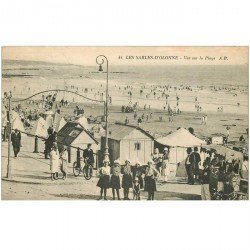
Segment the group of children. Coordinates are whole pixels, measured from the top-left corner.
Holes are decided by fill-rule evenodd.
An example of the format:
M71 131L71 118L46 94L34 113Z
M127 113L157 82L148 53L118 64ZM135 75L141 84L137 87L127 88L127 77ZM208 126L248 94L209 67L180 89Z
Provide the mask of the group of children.
M103 167L99 168L98 171L97 176L99 176L99 180L96 186L100 187L100 198L101 200L104 196L104 200L107 200L107 191L110 187L112 190L113 200L115 200L117 194L117 199L121 201L120 194L120 189L123 188L124 200L130 200L129 196L129 192L132 187L133 193L133 200L140 200L140 196L141 188L148 192L148 200L154 200L154 193L156 190L156 180L159 174L159 172L155 169L153 160L149 160L147 165L143 166L138 162L132 167L129 159L126 160L124 166L121 166L119 159L114 161L114 165L110 168L110 163L108 159L103 160ZM120 175L122 177L120 180Z

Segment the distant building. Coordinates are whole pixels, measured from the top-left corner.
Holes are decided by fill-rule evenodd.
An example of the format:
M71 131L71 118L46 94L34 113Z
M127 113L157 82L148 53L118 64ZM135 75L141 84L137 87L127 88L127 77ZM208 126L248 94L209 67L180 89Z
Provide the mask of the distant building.
M118 157L123 165L126 159L130 159L132 164L135 164L137 160L143 164L147 163L150 158L154 148L154 138L150 134L139 127L131 125L127 125L118 123L114 124L109 126L108 136L109 154L111 165ZM103 135L101 138L101 151L104 152L105 144L105 138Z
M94 153L98 153L99 148L99 144L97 140L91 135L89 131L88 131L82 126L77 122L67 122L59 131L57 137L59 151L62 149L63 145L77 147L75 148L85 149L87 148L87 144L91 143ZM76 160L77 154L77 149L71 148L71 155L70 153L71 163L72 163ZM82 155L82 150L81 152L81 157ZM95 163L97 159L98 158L96 158Z

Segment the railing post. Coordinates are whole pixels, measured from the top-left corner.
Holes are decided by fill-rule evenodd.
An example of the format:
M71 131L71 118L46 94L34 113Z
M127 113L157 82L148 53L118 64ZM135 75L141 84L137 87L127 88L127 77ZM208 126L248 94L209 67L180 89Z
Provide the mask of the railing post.
M6 142L7 140L7 130L6 126L4 126L3 137L3 141Z
M32 153L39 153L38 150L38 137L36 134L35 139L34 152Z
M71 163L71 147L68 147L68 163Z
M80 149L78 146L77 151L77 166L80 166Z

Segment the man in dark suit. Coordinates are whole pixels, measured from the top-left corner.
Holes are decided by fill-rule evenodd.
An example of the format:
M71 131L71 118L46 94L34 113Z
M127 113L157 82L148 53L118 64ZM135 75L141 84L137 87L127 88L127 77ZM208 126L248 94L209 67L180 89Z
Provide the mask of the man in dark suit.
M88 144L87 147L83 152L83 157L86 161L87 160L89 161L87 162L93 166L94 162L94 154L92 149L91 148L92 144Z
M16 158L20 150L21 142L21 133L16 129L15 128L15 133L14 131L11 135L11 140L13 147L14 153L14 155Z

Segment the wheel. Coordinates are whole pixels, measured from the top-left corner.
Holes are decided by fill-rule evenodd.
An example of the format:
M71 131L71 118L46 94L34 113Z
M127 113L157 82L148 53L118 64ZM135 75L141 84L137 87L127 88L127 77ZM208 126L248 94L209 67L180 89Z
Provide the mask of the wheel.
M74 162L73 165L73 173L75 177L79 176L81 171L80 165L79 167L77 164L77 162Z
M93 167L90 165L86 166L85 165L83 172L84 177L86 180L90 180L92 178L93 172Z
M58 180L59 176L59 174L57 173L53 173L53 178L56 180Z

